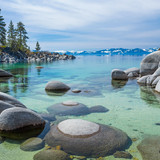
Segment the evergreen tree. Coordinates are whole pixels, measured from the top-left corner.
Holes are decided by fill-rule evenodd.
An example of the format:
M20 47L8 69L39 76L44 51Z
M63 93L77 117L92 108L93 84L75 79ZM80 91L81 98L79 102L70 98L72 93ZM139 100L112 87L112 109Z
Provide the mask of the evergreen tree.
M16 48L17 44L16 39L16 34L13 23L11 20L8 28L8 32L6 33L8 33L7 40L8 47L10 47L13 52L15 52L17 47Z
M18 22L17 25L16 33L17 39L17 46L18 50L20 50L24 52L26 51L28 47L27 44L27 39L29 39L27 35L27 30L26 32L25 26L22 22Z
M5 24L3 16L0 15L0 40L0 44L5 45L6 43L6 29L5 28L6 24ZM1 8L0 10L0 14L1 14Z
M39 52L41 48L39 42L37 41L35 50L38 52Z

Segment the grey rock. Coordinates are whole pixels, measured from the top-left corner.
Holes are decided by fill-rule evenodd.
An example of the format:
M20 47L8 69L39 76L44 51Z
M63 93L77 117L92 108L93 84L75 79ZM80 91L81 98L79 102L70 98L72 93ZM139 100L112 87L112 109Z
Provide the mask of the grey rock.
M144 76L138 79L137 82L140 84L146 85L147 83L147 79L149 75L145 75L147 76Z
M82 91L79 89L75 89L71 91L74 93L80 93Z
M132 159L133 156L128 152L126 151L118 151L114 153L114 157L117 158L131 159Z
M65 92L69 90L70 88L70 87L63 83L59 81L52 81L48 82L45 88L45 90L49 91L58 92Z
M124 71L127 75L130 73L135 73L139 74L140 70L139 68L133 67L135 68L130 68Z
M20 149L24 151L34 151L39 150L43 148L44 148L45 144L43 140L41 138L33 137L31 138L30 138L25 141L20 145Z
M34 158L32 159L37 160L71 160L68 154L63 151L59 150L44 150L39 152L34 156Z
M8 104L18 107L26 108L27 107L13 97L5 93L1 92L0 93L0 100L6 103L10 103Z
M123 71L118 69L114 69L114 71L113 69L111 74L112 80L128 80L128 78L127 74Z
M60 131L57 127L57 125L53 125L49 133L46 135L45 140L48 145L54 147L58 145L60 145L66 153L76 155L90 157L101 157L112 154L119 150L123 150L129 143L129 139L127 135L123 132L120 130L109 126L103 125L98 125L100 126L100 130L94 134L90 136L74 137L65 134ZM70 126L70 129L72 129L72 126ZM77 126L79 125L77 122ZM86 126L83 127L86 128Z
M14 107L4 110L0 115L0 136L6 137L12 139L24 139L36 136L42 132L44 128L45 124L45 122L39 115L32 111L28 109L18 107Z
M137 147L140 152L142 156L143 160L160 160L160 151L159 153L160 147L160 136L150 136L152 137L145 138Z
M134 78L140 76L135 72L131 72L128 74L128 78Z
M89 109L91 113L95 113L108 112L110 110L105 107L100 105L95 105L97 106L94 106L90 108Z
M152 86L155 87L160 79L160 76L159 76L152 82Z
M0 69L0 77L11 77L14 76L10 73L4 70Z
M160 93L160 79L156 85L155 90L156 91Z
M154 52L148 55L143 59L141 63L140 72L141 76L148 75L148 74L152 74L156 71L159 66L160 62L159 64L160 60L160 51L155 51L157 52Z
M8 103L4 102L0 100L0 113L4 110L10 108L15 107L15 106Z
M89 108L83 104L79 103L77 104L79 105L73 105L69 106L62 104L64 103L59 103L57 104L56 104L47 108L48 112L52 115L59 115L63 116L70 115L80 116L81 115L86 115L90 113Z

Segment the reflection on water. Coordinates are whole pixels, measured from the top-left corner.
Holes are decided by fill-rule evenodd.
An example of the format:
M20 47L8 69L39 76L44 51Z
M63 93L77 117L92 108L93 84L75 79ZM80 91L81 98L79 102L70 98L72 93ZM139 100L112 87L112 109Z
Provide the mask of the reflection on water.
M111 83L114 89L115 87L115 89L118 88L123 88L127 83L127 81L121 80L112 80Z
M148 86L140 86L140 91L141 93L140 94L142 99L148 104L150 105L148 106L156 107L160 108L160 94L155 92L156 91L152 88Z

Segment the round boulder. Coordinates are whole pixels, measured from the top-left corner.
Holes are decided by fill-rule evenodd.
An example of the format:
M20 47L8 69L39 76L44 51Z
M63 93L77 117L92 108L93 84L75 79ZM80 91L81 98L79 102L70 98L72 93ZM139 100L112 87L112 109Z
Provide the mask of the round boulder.
M118 150L122 150L123 149L128 145L129 139L127 135L125 133L118 129L108 126L104 125L100 125L95 123L84 120L78 119L69 119L61 122L57 125L52 126L50 132L46 135L45 140L48 145L54 147L60 145L65 152L69 154L81 156L92 157L101 157L112 154Z
M160 51L155 51L157 52L154 52L148 55L142 60L140 68L140 72L141 76L148 75L148 74L152 74L156 71L160 64L159 65L160 59Z
M36 136L42 132L45 126L45 122L39 115L32 111L24 108L17 107L13 107L5 110L0 114L0 136L6 137L12 139L24 139Z
M137 147L140 152L142 156L143 160L160 160L160 136L153 136L146 138L137 146L139 147Z
M0 77L11 77L14 76L10 73L4 70L0 69Z
M127 74L123 71L118 69L114 69L113 71L112 69L111 77L112 75L112 80L128 80L128 78Z
M63 83L59 81L51 81L49 82L48 82L45 88L45 90L55 92L65 92L69 90L70 88L70 87Z
M31 138L30 138L25 141L20 145L20 149L24 151L34 151L39 150L43 148L45 144L44 142L41 138L33 137Z
M89 108L83 104L77 102L69 101L64 101L66 102L59 103L54 105L47 108L48 112L52 115L62 115L60 116L73 115L78 116L82 115L86 115L90 113Z
M32 159L37 160L71 160L68 154L63 151L59 150L44 150L39 152L34 156L34 158Z
M139 68L133 67L134 68L130 68L124 71L127 75L130 73L134 73L139 74L140 70Z
M10 109L11 106L9 106L12 105L16 107L20 107L25 108L27 107L13 97L5 93L1 92L0 93L0 100L4 102L5 103L4 106L5 104L4 108L6 105L6 103L11 104L9 105L8 105ZM3 105L0 105L1 106L3 107Z
M105 106L98 105L96 106L94 106L89 109L91 113L97 113L108 112L110 110L104 107Z

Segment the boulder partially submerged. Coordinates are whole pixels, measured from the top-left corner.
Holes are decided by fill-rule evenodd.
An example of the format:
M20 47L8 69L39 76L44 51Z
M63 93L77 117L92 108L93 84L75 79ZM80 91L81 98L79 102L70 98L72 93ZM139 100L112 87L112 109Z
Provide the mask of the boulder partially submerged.
M85 120L77 119L70 119L61 122L57 125L52 126L50 132L46 135L45 140L48 145L54 147L58 145L60 145L65 152L69 154L82 156L91 157L101 157L112 154L118 150L122 150L127 146L129 142L129 138L128 137L124 132L120 130L106 125L102 125L91 122Z
M16 107L26 108L26 106L24 105L16 99L13 97L5 93L1 92L0 93L0 113L4 110L9 108Z
M4 110L0 115L0 135L11 139L24 139L36 136L42 132L45 126L45 122L39 115L32 111L28 109L18 107L14 107Z
M4 70L0 69L0 77L11 77L14 76L10 73Z
M65 92L69 90L70 88L70 87L63 83L59 81L51 81L49 82L48 82L45 88L46 91L57 92Z
M111 74L112 80L128 80L128 78L127 74L123 71L119 69L115 69L111 71L113 72Z
M141 76L152 74L155 72L160 65L160 51L155 51L157 52L154 52L148 55L143 59L141 63L140 72Z
M137 147L140 152L142 156L143 160L160 160L160 136L153 136L146 138L137 146L139 147Z
M86 115L90 113L89 108L86 106L84 104L72 101L64 101L64 102L56 104L53 105L47 108L48 112L52 115L62 115L60 116L73 115L78 116L82 115Z

